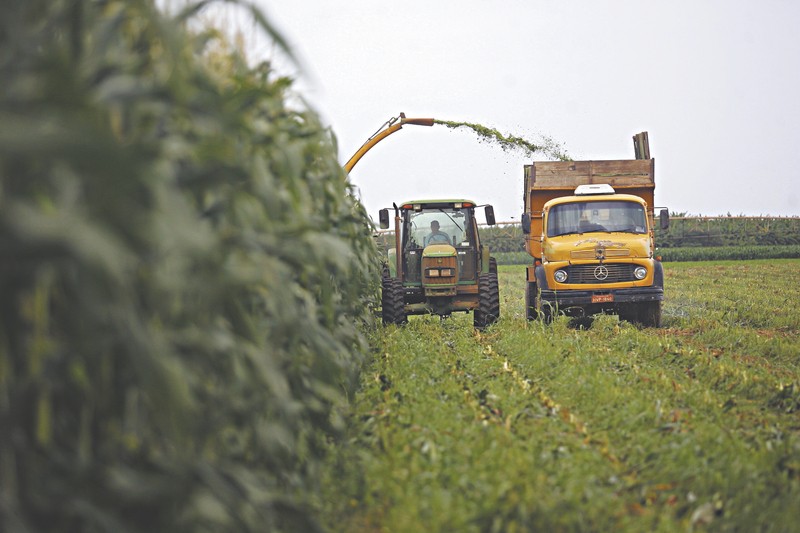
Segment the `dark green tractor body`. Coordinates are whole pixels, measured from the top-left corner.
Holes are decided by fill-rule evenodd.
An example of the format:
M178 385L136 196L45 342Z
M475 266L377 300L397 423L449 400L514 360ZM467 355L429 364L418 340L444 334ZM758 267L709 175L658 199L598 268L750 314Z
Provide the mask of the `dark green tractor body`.
M475 213L476 204L468 200L425 200L404 203L395 207L395 230L394 247L390 246L387 252L382 283L382 317L384 324L398 324L406 322L408 315L429 314L448 316L454 312L474 312L474 327L481 329L496 321L500 313L496 261L490 256L489 249L481 244ZM389 228L389 209L383 209L380 214L381 228ZM492 226L495 222L492 206L485 206L486 220Z

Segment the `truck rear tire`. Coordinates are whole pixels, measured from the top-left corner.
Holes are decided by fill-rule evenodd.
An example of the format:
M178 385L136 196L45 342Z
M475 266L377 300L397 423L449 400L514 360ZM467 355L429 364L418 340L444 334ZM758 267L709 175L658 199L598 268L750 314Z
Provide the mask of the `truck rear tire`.
M478 281L479 291L479 305L474 311L473 319L475 328L481 330L494 323L500 317L500 309L499 288L497 274L495 264L495 271L491 273L491 261L490 264L490 274L481 274Z
M539 318L539 313L537 309L537 293L538 289L536 283L526 282L525 303L525 309L526 319L529 321L535 320Z
M392 278L385 275L382 279L382 296L381 300L382 308L382 321L384 325L397 324L403 324L407 322L407 316L404 309L404 297L402 283L399 279Z

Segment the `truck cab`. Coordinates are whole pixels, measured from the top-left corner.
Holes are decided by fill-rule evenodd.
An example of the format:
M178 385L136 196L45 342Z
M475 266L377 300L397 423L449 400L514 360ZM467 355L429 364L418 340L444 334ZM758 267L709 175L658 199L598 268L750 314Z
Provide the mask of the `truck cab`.
M660 303L663 298L663 272L660 262L654 259L654 246L652 226L648 219L646 203L638 196L615 193L611 186L604 187L577 187L574 195L551 200L544 205L543 215L545 232L543 236L541 264L536 267L535 275L540 292L538 298L549 305L543 310L546 314L560 308L567 314L589 315L605 311L616 312L626 319L656 326L660 320Z

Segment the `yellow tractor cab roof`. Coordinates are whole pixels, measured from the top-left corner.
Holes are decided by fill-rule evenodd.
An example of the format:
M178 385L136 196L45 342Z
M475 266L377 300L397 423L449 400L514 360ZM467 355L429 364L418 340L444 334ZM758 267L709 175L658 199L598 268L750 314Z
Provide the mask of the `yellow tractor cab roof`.
M416 211L424 209L452 209L471 208L476 207L477 204L471 200L463 199L435 199L431 200L417 200L404 202L400 205L401 209L408 209Z

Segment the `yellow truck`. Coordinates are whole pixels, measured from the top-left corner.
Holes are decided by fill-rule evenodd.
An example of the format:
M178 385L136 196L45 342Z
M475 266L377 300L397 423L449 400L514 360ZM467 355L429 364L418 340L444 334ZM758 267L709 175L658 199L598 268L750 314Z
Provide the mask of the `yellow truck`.
M637 159L629 160L535 162L524 167L524 210L521 227L526 235L526 249L533 259L526 271L525 309L528 320L540 318L549 323L557 312L579 319L601 313L616 313L622 319L649 327L660 327L664 280L660 258L655 255L654 159L650 159L647 132L633 136ZM662 229L669 226L669 211L661 208L658 218Z

